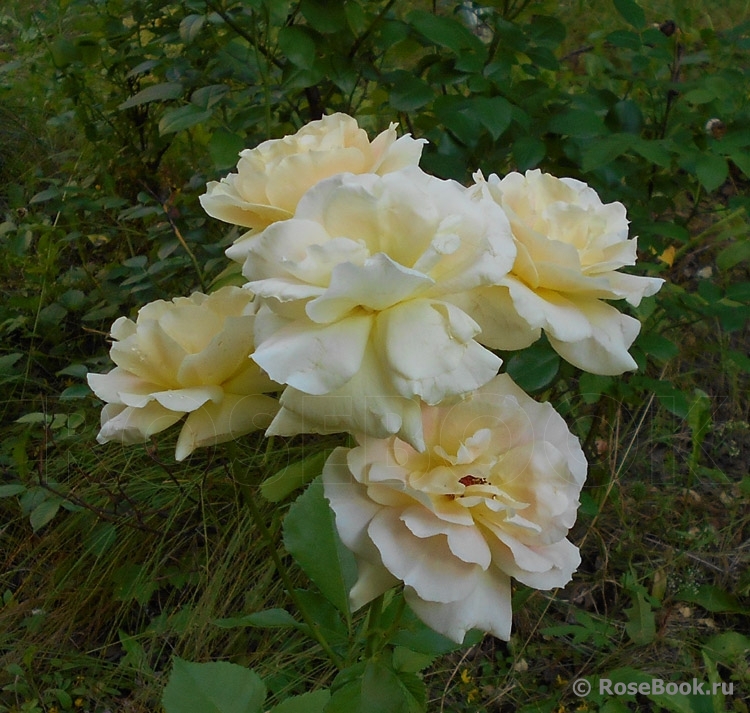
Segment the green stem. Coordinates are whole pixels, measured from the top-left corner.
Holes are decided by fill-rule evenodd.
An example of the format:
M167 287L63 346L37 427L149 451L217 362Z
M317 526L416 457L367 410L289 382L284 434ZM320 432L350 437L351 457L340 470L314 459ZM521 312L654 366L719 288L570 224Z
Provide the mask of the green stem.
M288 594L308 628L310 634L318 643L335 666L341 670L344 666L344 662L332 649L330 645L323 635L317 623L310 615L296 594L295 588L288 571L279 554L277 546L256 503L256 496L251 484L247 482L244 469L236 452L236 447L234 443L229 443L229 451L232 476L238 485L256 526L267 548L276 569Z
M372 601L369 606L367 631L366 634L365 655L369 660L383 647L379 645L382 633L379 629L384 595L381 594Z

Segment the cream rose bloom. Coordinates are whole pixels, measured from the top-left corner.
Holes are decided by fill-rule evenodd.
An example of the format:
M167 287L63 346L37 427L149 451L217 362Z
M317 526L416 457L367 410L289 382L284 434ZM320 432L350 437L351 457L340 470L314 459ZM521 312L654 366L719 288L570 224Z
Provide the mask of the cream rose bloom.
M246 286L266 302L256 318L256 349L252 358L277 382L288 385L281 399L282 408L267 433L285 435L306 432L361 432L380 437L396 434L419 449L423 448L419 400L432 404L468 393L496 376L501 360L478 343L479 326L470 315L452 303L454 296L503 279L516 253L505 214L493 201L475 201L460 184L431 177L414 166L385 176L341 174L316 184L300 201L293 219L276 223L226 251L232 259L245 259L243 273L250 281Z
M206 193L200 197L201 204L209 215L229 223L260 230L274 222L291 218L302 195L321 180L342 172L384 174L419 162L424 140L416 140L407 135L397 139L394 123L370 142L366 132L359 127L355 119L342 113L336 113L305 125L295 134L280 139L265 141L255 148L241 151L237 171L218 182L209 182Z
M534 169L525 174L511 173L501 180L493 174L486 181L478 172L475 193L494 200L504 209L510 221L518 253L512 270L497 286L474 292L462 306L471 312L482 328L481 343L493 348L515 350L528 346L538 339L543 328L551 345L562 357L579 368L595 374L614 375L638 367L627 351L640 330L640 322L601 300L624 300L636 307L643 297L656 294L664 280L619 273L618 268L636 263L636 239L629 239L625 207L619 203L603 204L594 190L579 181L567 178L559 179Z
M278 409L278 400L263 394L280 390L249 357L253 350L253 334L256 306L248 292L236 287L225 287L212 294L195 293L188 298L152 302L140 309L136 322L121 316L111 327L111 336L115 340L109 354L117 367L106 374L88 374L88 382L94 393L106 403L101 416L101 429L96 439L101 443L115 441L127 444L142 442L188 415L178 438L175 457L180 462L196 448L220 443L268 426Z
M575 521L587 465L579 443L550 404L534 402L505 375L500 375L453 407L422 407L426 451L420 453L396 437L386 439L360 438L358 447L336 449L323 469L324 492L331 505L342 541L356 555L359 577L349 596L355 610L402 581L405 598L416 614L433 629L461 644L468 629L477 628L508 641L511 631L511 577L538 590L564 586L580 563L579 550L565 538Z

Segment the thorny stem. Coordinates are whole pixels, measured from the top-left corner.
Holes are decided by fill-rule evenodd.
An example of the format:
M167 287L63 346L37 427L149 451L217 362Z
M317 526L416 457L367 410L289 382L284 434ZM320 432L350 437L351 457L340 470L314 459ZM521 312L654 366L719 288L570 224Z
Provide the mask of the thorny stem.
M344 667L344 662L332 649L330 645L321 632L317 623L310 615L296 594L295 588L288 571L278 552L277 546L256 503L256 494L245 476L245 471L238 456L235 444L229 443L230 470L232 477L238 485L256 526L287 592L308 628L309 633L318 643L335 666L340 670Z

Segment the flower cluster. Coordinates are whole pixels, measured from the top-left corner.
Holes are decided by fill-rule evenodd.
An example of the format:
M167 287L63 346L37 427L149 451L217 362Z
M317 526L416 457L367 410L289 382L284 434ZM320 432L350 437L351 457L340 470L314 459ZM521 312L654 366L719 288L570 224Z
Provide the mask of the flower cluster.
M550 405L536 403L499 370L503 362L493 350L525 349L545 332L550 344L566 361L592 373L613 375L636 367L628 352L640 324L605 300L625 300L633 306L659 289L662 280L618 272L636 261L636 247L621 203L604 204L586 184L533 171L485 179L479 172L472 187L430 176L418 167L423 142L389 128L371 142L353 118L338 113L303 127L298 133L242 152L237 172L210 185L200 202L211 216L249 229L226 253L241 265L246 285L145 306L135 322L121 318L112 326L114 371L88 377L93 391L106 402L99 440L144 441L187 415L175 454L181 460L197 447L225 441L264 427L268 435L350 432L359 445L335 450L325 465L322 481L342 540L356 555L360 575L350 597L356 609L400 582L414 612L436 630L460 642L469 628L481 628L507 640L510 634L510 578L544 590L566 584L579 562L578 549L566 539L575 518L587 466L579 443Z

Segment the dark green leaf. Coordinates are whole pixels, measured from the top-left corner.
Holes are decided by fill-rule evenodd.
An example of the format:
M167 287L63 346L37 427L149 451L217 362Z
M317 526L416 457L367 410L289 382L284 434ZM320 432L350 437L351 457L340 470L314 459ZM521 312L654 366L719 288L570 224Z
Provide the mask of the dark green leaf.
M181 21L179 29L181 39L186 44L190 44L198 35L204 24L206 19L205 15L192 14L187 16Z
M628 621L625 625L625 629L632 641L638 645L646 645L650 643L654 640L656 633L655 615L649 603L639 591L633 599L633 606L624 610L628 617Z
M695 168L697 177L708 192L715 190L725 182L728 176L728 166L727 161L723 157L705 153L699 155L696 159Z
M163 694L162 701L166 713L262 713L266 692L264 683L252 670L227 662L192 663L175 657L172 672Z
M233 167L237 164L239 157L239 153L245 148L243 138L237 134L230 132L223 128L219 128L213 132L209 141L208 146L209 153L216 169L225 169Z
M175 82L163 83L150 86L140 91L118 106L118 110L125 110L137 106L156 101L165 101L179 98L183 92L183 88L182 84Z
M395 79L389 98L390 105L396 110L409 112L420 108L432 100L434 96L434 92L431 86L422 79L400 69L396 74Z
M449 17L439 16L427 11L415 10L408 15L407 20L417 31L434 44L444 47L458 54L463 49L475 49L482 52L483 48L480 40L476 37L460 22Z
M178 132L191 127L208 120L212 115L212 110L208 109L202 109L193 104L189 104L165 113L159 122L159 133L162 135Z
M662 361L667 361L673 358L679 354L679 348L675 343L664 337L655 333L644 333L639 338L637 344L648 354Z
M743 614L749 614L750 610L741 604L734 595L728 593L717 586L707 584L701 586L696 590L683 590L677 594L677 599L681 601L697 604L708 611L713 613L720 612L731 612Z
M510 124L512 117L512 106L507 100L501 97L494 97L490 98L480 97L475 97L471 103L471 110L477 117L481 123L489 132L495 142L500 137Z
M283 28L279 31L278 38L279 47L288 59L295 65L303 69L307 69L311 68L314 62L316 53L315 43L311 37L302 28L295 26Z
M630 134L620 133L598 139L592 142L590 146L584 150L582 166L584 172L589 172L606 165L622 154L626 152L633 146L635 137Z
M344 11L344 3L338 3L326 2L323 0L303 0L300 4L300 11L311 28L323 34L328 34L337 32L343 29L347 26L347 17Z
M26 486L20 483L11 483L13 484L0 485L0 498L10 497L15 496L26 491Z
M602 118L592 111L588 110L574 110L567 111L552 118L549 123L549 130L561 134L577 138L590 138L608 133Z
M716 259L716 263L719 268L724 271L729 270L739 264L750 260L750 240L746 239L736 241L720 251Z
M560 357L547 342L541 341L519 352L512 354L507 363L507 372L520 387L528 392L535 392L545 389L554 381L560 366Z
M217 627L230 629L246 627L267 628L299 628L302 626L289 612L284 609L278 608L271 608L243 616L218 619L213 622Z
M352 554L341 542L335 529L333 514L324 496L322 482L317 478L292 505L284 521L283 529L285 546L295 560L331 603L348 617L349 613L349 592L356 579L356 565Z
M36 532L50 522L56 516L61 504L61 499L55 497L51 497L41 502L30 514L30 521L33 531Z
M320 690L311 692L289 698L273 708L269 713L323 713L323 712L331 697L330 691L325 688Z
M523 172L529 169L535 168L544 158L546 154L546 145L542 140L531 136L525 136L514 142L512 148L512 154L518 171Z
M633 0L613 0L615 7L620 15L632 26L636 29L640 29L644 27L646 23L646 18L643 9Z

